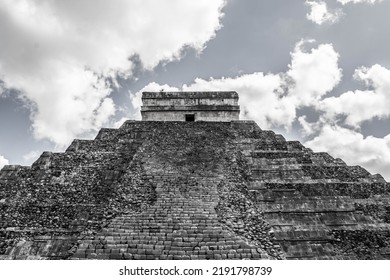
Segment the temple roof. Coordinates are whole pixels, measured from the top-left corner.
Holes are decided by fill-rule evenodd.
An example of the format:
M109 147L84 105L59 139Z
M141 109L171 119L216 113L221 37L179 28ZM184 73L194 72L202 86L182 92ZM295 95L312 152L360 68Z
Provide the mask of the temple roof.
M172 98L176 99L187 98L199 98L203 99L226 98L238 99L238 93L235 91L178 91L174 92L172 91L168 92L162 91L158 91L160 92L143 92L142 95L142 99L162 99L167 98L172 99Z

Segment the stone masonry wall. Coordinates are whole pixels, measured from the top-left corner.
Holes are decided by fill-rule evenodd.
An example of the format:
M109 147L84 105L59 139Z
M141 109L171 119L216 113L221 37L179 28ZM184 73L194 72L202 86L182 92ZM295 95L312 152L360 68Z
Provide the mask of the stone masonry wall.
M142 97L143 106L141 108L142 121L185 121L185 114L195 114L195 121L224 122L239 119L238 93L234 92L165 92L143 92Z

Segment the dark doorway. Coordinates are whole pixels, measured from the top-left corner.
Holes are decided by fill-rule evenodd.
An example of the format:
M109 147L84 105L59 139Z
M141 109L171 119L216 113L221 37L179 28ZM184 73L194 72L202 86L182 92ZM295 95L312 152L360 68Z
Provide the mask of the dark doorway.
M185 121L188 122L194 122L195 120L195 115L193 114L186 114L185 117Z

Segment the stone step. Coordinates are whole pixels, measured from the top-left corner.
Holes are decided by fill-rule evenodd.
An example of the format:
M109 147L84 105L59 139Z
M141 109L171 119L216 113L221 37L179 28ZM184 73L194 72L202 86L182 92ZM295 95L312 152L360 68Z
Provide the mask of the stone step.
M285 197L279 197L278 199L271 202L266 202L259 203L258 207L265 213L271 213L282 212L297 213L301 212L310 213L333 212L347 212L356 211L352 200L348 197L344 198L335 196L321 197L302 197L298 196L294 197ZM295 190L287 190L290 192L295 192ZM282 190L282 191L286 192L286 190Z
M304 240L300 241L288 241L280 243L286 255L286 259L336 259L338 258L336 254L333 246L325 240L323 241L311 241Z
M322 241L333 240L333 239L328 233L328 231L324 230L306 230L302 229L302 230L297 229L293 230L289 229L291 230L279 231L274 231L274 235L277 241Z
M336 225L341 226L349 226L356 225L357 221L353 211L339 211L317 212L279 212L273 211L275 212L265 212L264 215L269 224L277 226L281 224L283 225L290 224L303 227L306 225L315 225L317 226L321 225L328 226Z

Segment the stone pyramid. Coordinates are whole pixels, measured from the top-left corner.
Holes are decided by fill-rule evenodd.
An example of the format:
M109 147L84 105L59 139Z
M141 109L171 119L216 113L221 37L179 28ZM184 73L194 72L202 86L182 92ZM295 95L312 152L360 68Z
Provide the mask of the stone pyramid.
M287 141L280 135L260 129L253 121L200 122L160 121L127 121L118 129L101 129L94 140L75 140L63 154L46 152L30 167L6 165L0 172L0 259L390 259L390 185L379 175L372 175L360 166L348 166L340 159L336 159L325 153L316 153L295 141Z

